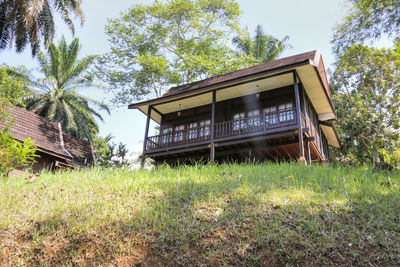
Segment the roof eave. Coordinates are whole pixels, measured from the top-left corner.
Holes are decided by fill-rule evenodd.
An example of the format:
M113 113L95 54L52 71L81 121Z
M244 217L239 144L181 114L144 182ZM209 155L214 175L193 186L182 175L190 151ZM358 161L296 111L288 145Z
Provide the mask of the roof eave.
M274 73L287 70L306 65L314 65L312 59L306 59L306 60L272 69L267 70L242 76L237 78L226 81L221 82L211 85L198 88L193 90L177 93L172 95L164 96L128 105L128 109L137 109L141 106L160 104L165 101L187 95L194 94L204 91L205 92L217 89L222 86L226 86L225 83L230 83L233 85L234 82L240 79L245 79L255 75L260 75L260 76Z
M68 155L63 155L56 152L53 152L43 148L39 147L38 146L38 151L39 151L46 154L56 157L66 160L72 159L73 158Z
M335 124L333 123L332 123L325 121L320 121L320 125L321 124L325 126L330 127L332 128L336 138L339 146L338 148L340 149L342 146L341 144L339 135Z

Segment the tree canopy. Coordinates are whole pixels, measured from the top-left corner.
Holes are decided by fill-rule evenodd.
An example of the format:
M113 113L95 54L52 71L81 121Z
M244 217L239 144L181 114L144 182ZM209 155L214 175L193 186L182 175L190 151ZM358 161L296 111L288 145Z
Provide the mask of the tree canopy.
M350 11L342 23L338 25L334 31L334 36L333 41L335 54L340 54L355 44L362 44L367 40L375 40L385 35L396 38L400 36L400 0L348 0L350 7Z
M36 54L42 41L45 45L46 49L50 46L55 34L55 26L54 17L55 13L60 14L63 21L69 26L70 30L74 33L74 26L70 15L78 16L83 24L83 13L81 9L81 0L43 0L39 1L29 0L2 0L0 3L0 51L15 44L16 52L22 52L29 43L32 51L32 55Z
M113 136L110 134L104 137L96 136L93 141L93 145L96 159L96 164L100 166L108 168L113 167L118 167L129 166L130 164L129 160L127 159L128 151L125 144L121 142L118 143L112 142Z
M0 67L0 98L9 105L24 106L24 100L30 93L28 88L22 83L15 79L14 75L9 75L10 69L7 67Z
M136 5L124 12L120 18L109 20L106 30L111 46L111 51L100 58L96 70L98 77L110 85L110 89L115 95L114 102L127 103L148 96L159 97L169 86L190 82L235 70L252 63L252 59L247 60L246 56L237 56L233 49L227 45L226 41L239 34L238 21L240 13L238 4L232 0L215 1L211 0L169 0L162 3L156 0L151 6Z
M360 45L356 45L348 49L343 53L335 64L335 69L331 81L333 92L333 97L338 116L338 127L343 147L341 151L342 159L346 158L361 163L366 162L373 163L377 165L390 162L390 157L396 149L400 147L400 42L396 42L394 49L379 49Z

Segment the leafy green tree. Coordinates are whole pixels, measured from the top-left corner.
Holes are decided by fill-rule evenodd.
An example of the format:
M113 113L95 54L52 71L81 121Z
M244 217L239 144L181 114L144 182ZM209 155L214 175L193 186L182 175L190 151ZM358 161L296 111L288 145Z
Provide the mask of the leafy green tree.
M22 107L24 106L24 100L29 94L30 93L28 88L26 87L20 82L12 77L12 75L9 75L9 69L5 67L0 67L0 98L1 98L8 101L8 105L13 104L11 105L16 105Z
M68 46L64 38L56 45L51 43L48 54L40 52L38 57L39 61L40 71L44 74L45 78L30 82L32 94L26 98L26 108L50 120L60 122L64 130L68 133L78 138L90 140L98 131L98 126L95 117L103 121L102 117L95 108L109 112L108 106L94 99L82 95L77 92L78 89L86 89L90 87L102 87L93 82L93 77L87 74L90 67L94 60L94 56L89 56L82 59L78 59L78 54L80 47L78 39L74 39Z
M55 33L54 13L59 13L65 23L69 26L70 30L74 33L74 26L70 15L78 16L83 24L83 14L81 8L81 0L43 0L39 1L31 0L4 0L0 2L0 51L15 44L16 52L21 52L25 49L26 45L30 43L32 55L35 55L39 48L41 42L43 41L46 47L49 47L54 37Z
M345 18L343 23L338 24L334 32L334 37L333 41L336 54L340 54L355 44L363 44L364 41L369 40L374 40L378 39L384 35L391 37L398 38L400 35L400 0L346 0L350 5L350 12Z
M360 163L368 162L380 166L391 161L387 155L392 155L400 146L400 41L395 44L395 49L378 49L366 46L356 45L345 51L336 62L332 80L333 97L338 116L338 127L343 148L340 152L342 160L350 160Z
M280 56L287 48L292 47L286 42L289 40L289 36L285 36L284 38L280 40L270 35L265 34L261 25L257 25L254 38L251 38L248 34L244 36L237 36L232 39L233 44L235 45L239 53L245 54L247 56L252 56L256 59L256 63L261 63L269 61L274 60Z
M7 176L9 172L16 168L26 166L30 164L34 163L34 158L37 157L36 153L37 149L35 145L33 140L29 138L25 139L23 143L21 143L13 138L9 132L9 128L4 128L0 130L0 177Z
M114 102L125 103L151 96L161 96L165 89L173 85L190 82L235 70L249 64L246 56L238 56L226 43L232 34L237 35L240 31L237 25L240 14L239 5L233 0L169 0L163 3L156 1L151 6L136 5L123 13L120 18L109 20L105 33L109 36L111 51L99 58L96 72L99 78L109 84L112 91L115 95Z
M18 167L23 167L33 163L35 158L37 149L33 141L29 138L22 143L14 139L10 132L14 119L11 115L10 111L10 107L13 106L12 99L13 95L7 94L10 92L6 91L1 91L0 98L0 177L7 176L9 172ZM13 84L17 86L19 84L14 84L12 80L8 83L4 83L6 79L8 81L9 77L5 75L4 69L0 71L0 89L7 88L9 87L4 87L4 84L8 85ZM2 93L6 92L6 94Z
M128 153L128 149L127 149L125 144L121 143L121 142L117 144L111 141L115 138L110 134L105 137L96 136L93 143L94 148L95 152L96 161L99 166L108 167L116 167L129 166L130 164L126 157Z

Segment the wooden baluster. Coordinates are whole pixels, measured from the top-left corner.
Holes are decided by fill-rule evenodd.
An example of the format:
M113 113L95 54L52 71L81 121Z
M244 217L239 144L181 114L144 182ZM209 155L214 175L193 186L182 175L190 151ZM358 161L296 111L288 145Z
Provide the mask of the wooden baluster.
M227 122L224 122L222 126L223 126L222 129L222 136L226 136L226 134L227 128L226 130L227 126Z
M227 122L224 122L223 127L223 136L226 136L227 134Z
M265 111L261 111L263 112L262 123L263 127L264 125L264 131L265 131L267 126L266 125L266 116Z

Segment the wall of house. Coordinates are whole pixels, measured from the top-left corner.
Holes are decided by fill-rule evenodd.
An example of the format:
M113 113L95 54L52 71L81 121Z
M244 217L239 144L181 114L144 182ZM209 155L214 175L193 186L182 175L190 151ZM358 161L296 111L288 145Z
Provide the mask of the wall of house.
M20 168L17 168L8 173L9 178L10 177L21 176L25 174L25 172L23 168L19 167Z
M310 130L306 134L307 136L311 136L315 138L311 143L319 152L321 156L322 160L329 160L327 140L322 131L316 111L306 93L305 93L302 101L304 109L301 110L303 119L302 124L303 128L307 128Z
M32 170L35 171L39 171L43 169L52 169L55 163L55 160L51 158L44 156L39 157L41 158L36 158L36 162L32 165Z
M50 170L54 170L56 161L66 162L62 159L51 155L49 154L38 151L37 154L40 156L35 159L36 162L32 165L32 169L35 173L36 172L40 171L44 169Z
M9 176L19 176L25 174L25 169L30 170L34 173L36 172L40 172L42 170L54 170L54 168L56 160L63 161L65 161L61 159L53 156L42 152L38 150L37 155L40 156L35 158L35 162L31 166L23 167L19 167L15 169L9 173Z
M295 106L294 97L293 86L289 86L267 91L261 92L258 99L255 94L219 102L216 103L215 112L215 123L232 120L234 114L242 112L247 112L258 108L261 109L270 105L282 103L289 101L293 102L293 106ZM169 113L164 115L161 125L161 129L169 127L173 128L177 125L186 124L211 118L211 104L190 109L182 110L180 116L178 116L178 112Z

